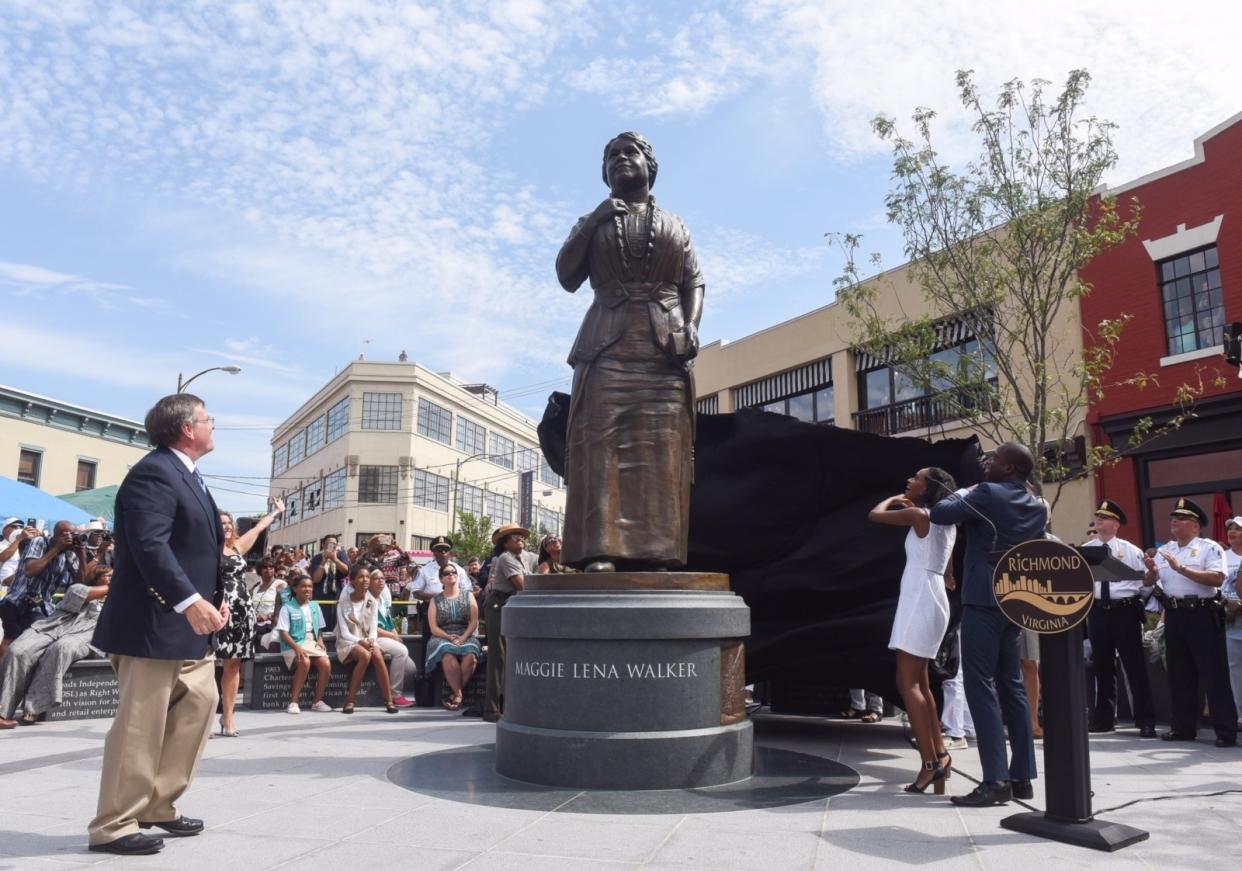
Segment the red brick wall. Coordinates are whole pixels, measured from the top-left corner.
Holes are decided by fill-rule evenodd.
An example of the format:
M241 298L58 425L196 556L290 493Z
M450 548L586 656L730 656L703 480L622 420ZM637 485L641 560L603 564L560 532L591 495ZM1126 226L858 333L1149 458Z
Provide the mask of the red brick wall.
M1201 368L1208 383L1219 373L1226 376L1226 387L1207 386L1204 398L1242 391L1242 383L1219 356L1160 368L1159 359L1167 354L1162 305L1155 266L1141 242L1174 234L1180 223L1191 229L1214 220L1217 215L1225 215L1217 241L1227 321L1242 321L1242 120L1204 142L1205 161L1119 194L1120 204L1136 196L1143 209L1138 235L1094 260L1081 274L1094 290L1081 301L1082 322L1087 328L1124 311L1135 316L1125 329L1112 373L1117 378L1141 371L1157 376L1159 385L1111 388L1092 410L1092 420L1171 406L1178 384L1196 382L1196 367Z

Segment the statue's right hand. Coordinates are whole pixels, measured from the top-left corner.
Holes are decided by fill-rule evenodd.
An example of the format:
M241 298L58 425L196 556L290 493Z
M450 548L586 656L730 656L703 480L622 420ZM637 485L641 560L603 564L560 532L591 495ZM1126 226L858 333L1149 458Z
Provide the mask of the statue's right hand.
M618 198L609 197L603 200L595 209L591 215L591 221L595 226L611 220L618 215L623 215L626 211L626 207L624 201Z

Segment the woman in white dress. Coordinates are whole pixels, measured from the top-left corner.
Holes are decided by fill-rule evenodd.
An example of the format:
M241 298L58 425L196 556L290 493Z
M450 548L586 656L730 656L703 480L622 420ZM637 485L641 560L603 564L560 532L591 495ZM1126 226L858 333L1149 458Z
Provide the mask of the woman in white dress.
M921 793L934 783L936 794L943 794L945 782L950 775L952 759L945 749L939 725L939 716L929 683L928 662L936 656L949 624L949 604L946 589L953 586L950 561L957 528L931 523L928 514L930 507L956 489L952 476L943 469L932 467L919 470L907 483L905 494L885 499L869 512L868 519L881 524L910 527L905 542L906 561L889 647L897 653L897 685L922 757L922 770L905 791Z

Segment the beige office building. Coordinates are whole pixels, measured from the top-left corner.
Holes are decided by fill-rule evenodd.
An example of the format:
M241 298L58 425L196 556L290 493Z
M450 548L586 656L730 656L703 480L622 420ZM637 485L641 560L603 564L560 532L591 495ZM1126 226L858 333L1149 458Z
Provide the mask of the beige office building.
M931 440L972 435L971 429L945 416L945 404L920 391L896 369L852 348L852 318L844 305L835 302L737 340L719 340L703 347L693 369L700 412L723 413L743 408L760 408L809 421L894 436L915 436ZM907 265L868 280L878 288L876 306L896 323L904 317L919 317L929 311L922 290L914 284ZM1067 542L1081 542L1092 516L1093 485L1085 476L1066 483L1053 515L1053 527ZM977 343L965 322L950 320L942 322L940 353L977 352ZM1081 356L1081 330L1076 316L1067 316L1059 332L1062 339ZM984 450L996 447L980 436Z
M392 534L408 549L426 549L433 537L452 531L457 510L491 518L493 526L521 520L523 473L530 472L530 520L545 531L561 532L564 507L564 483L546 464L538 447L536 422L499 401L496 391L485 384L469 384L410 362L390 363L355 361L338 374L275 430L272 441L273 455L271 494L286 500L286 514L269 534L269 544L299 545L314 553L322 536L334 534L347 546L359 545L378 532Z
M0 475L31 484L52 495L60 495L121 483L129 469L151 449L142 423L10 387L0 386Z

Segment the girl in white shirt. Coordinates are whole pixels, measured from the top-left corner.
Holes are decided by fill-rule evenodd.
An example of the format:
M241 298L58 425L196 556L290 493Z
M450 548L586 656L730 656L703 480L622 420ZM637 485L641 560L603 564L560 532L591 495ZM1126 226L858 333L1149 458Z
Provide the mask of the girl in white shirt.
M382 650L378 643L378 602L369 592L369 569L366 565L356 564L351 567L349 589L343 592L339 600L335 630L337 655L340 662L354 665L342 714L354 713L356 695L369 666L373 667L377 683L388 713L397 713L398 709L392 702L390 681Z

